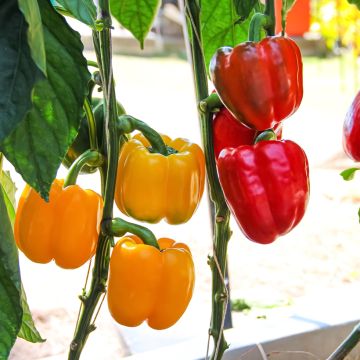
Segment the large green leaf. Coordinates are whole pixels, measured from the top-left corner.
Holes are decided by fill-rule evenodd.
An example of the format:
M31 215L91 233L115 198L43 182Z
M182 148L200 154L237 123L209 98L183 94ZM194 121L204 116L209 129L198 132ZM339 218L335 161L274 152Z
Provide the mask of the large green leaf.
M9 171L1 171L0 174L0 182L1 186L0 188L3 194L4 202L6 206L8 213L9 218L13 227L14 224L15 216L16 201L15 198L16 189L17 191L15 184L12 180Z
M201 7L201 17L202 35L205 60L207 68L213 55L217 49L223 46L229 46L233 47L247 39L248 33L249 19L243 22L240 22L240 18L235 9L233 0L210 0L206 1L203 1Z
M27 39L27 25L23 15L19 10L17 0L8 0L2 2L0 8L0 141L7 137L23 119L26 114L31 108L31 92L34 86L35 82L42 78L43 76L30 55L30 50Z
M0 312L0 359L7 359L10 351L14 343L20 328L22 320L22 310L20 298L21 290L21 284L17 249L14 240L11 224L7 213L7 209L4 201L3 192L0 190L0 217L1 221L0 232L0 297L1 301Z
M61 5L64 9L70 12L75 18L84 23L95 29L96 12L96 8L92 0L57 0L57 3Z
M22 338L30 342L34 343L43 342L45 341L41 336L35 326L27 301L26 295L23 287L21 283L21 303L23 311L23 315L22 322L20 330L18 334L18 337Z
M83 46L78 33L72 30L61 15L57 14L47 0L38 0L43 24L47 65L47 79L37 83L33 92L33 107L27 116L9 137L4 140L0 147L7 159L11 162L27 183L37 190L43 197L47 199L50 186L56 175L59 166L68 148L76 136L80 120L83 114L82 106L88 90L87 84L90 77L87 67L86 59L82 55Z
M145 38L150 30L156 15L161 4L161 0L110 0L110 6L112 15L119 21L119 23L131 32L135 38L139 40L141 48L143 48Z
M28 25L28 41L31 51L32 58L46 76L46 57L45 50L43 29L42 27L40 11L36 0L18 0L19 7L25 18Z

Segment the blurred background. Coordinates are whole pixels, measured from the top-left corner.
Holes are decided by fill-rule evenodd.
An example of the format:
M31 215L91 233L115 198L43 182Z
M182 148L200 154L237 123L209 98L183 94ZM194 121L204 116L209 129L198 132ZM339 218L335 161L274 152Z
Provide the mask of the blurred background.
M255 244L244 238L233 220L231 226L233 233L229 246L228 266L232 308L231 319L227 317L227 325L240 328L253 329L255 343L262 340L256 338L257 329L267 328L274 332L275 325L300 314L307 321L318 321L319 313L324 324L334 315L343 320L360 318L360 308L351 304L360 302L360 227L357 213L360 205L360 177L346 183L338 173L354 164L344 156L342 148L342 125L347 110L359 88L360 12L345 0L298 0L288 18L288 34L298 42L304 57L304 99L297 113L284 121L283 137L291 139L303 147L310 159L311 195L307 212L301 223L289 234L266 246ZM193 87L191 67L187 60L182 28L183 20L176 0L163 2L160 12L148 37L143 52L129 33L115 24L113 35L113 60L117 97L128 113L147 122L158 131L173 137L186 137L197 143L201 142ZM197 281L194 296L188 310L175 326L165 331L157 332L144 325L131 329L117 325L110 317L105 300L97 319L97 330L91 334L83 355L83 359L113 359L175 344L193 338L198 338L205 355L208 328L210 319L211 275L206 258L212 251L209 207L206 194L194 217L185 225L173 226L163 223L149 226L158 237L167 236L186 243L191 247L195 261ZM75 271L64 271L53 264L41 265L32 263L20 254L21 272L29 303L41 335L48 340L44 343L34 345L18 340L11 354L11 359L64 359L74 330L79 304L78 298L85 281L87 265ZM81 33L85 46L85 57L96 60L92 50L91 31L72 19L69 23ZM98 175L82 176L78 177L81 185L100 191ZM7 163L16 182L18 198L25 183ZM61 168L57 177L64 177L67 169Z

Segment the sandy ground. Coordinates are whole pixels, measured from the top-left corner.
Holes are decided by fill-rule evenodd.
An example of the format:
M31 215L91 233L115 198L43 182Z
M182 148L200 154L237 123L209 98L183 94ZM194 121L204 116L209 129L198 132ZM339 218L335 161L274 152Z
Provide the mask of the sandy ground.
M307 212L303 220L294 231L268 246L260 246L245 239L233 222L233 235L229 245L229 268L232 297L261 302L269 305L281 303L294 303L299 299L321 289L340 288L347 284L360 284L360 230L357 213L360 203L360 177L350 182L343 181L339 175L340 170L353 165L343 155L341 145L341 129L344 116L354 94L352 69L348 69L344 77L340 77L336 60L323 62L307 61L305 65L305 95L300 110L284 124L284 137L298 142L306 151L310 160L311 182L311 198ZM173 137L187 137L194 141L200 141L192 81L191 69L185 61L175 58L142 58L115 56L114 62L117 96L129 113L149 123L156 129ZM30 305L34 312L36 322L42 334L49 341L40 345L32 345L18 340L10 359L43 359L64 359L73 330L79 303L76 297L82 288L86 272L86 267L70 272L58 269L53 264L45 265L33 264L21 255L21 270ZM207 203L204 199L196 214L188 224L172 227L163 223L151 227L157 236L168 236L188 243L193 251L197 274L197 281L191 315L201 308L202 317L196 322L204 321L204 332L208 324L211 275L206 262L211 249L211 237ZM105 301L97 323L98 330L91 334L89 342L85 349L84 359L115 359L130 352L123 342L122 330L116 327L110 318ZM185 315L173 334L191 333L194 319ZM98 189L98 178L84 176L79 183ZM18 188L23 188L22 180L16 177ZM60 169L60 175L64 175L64 169ZM144 329L144 338L139 340L146 342Z

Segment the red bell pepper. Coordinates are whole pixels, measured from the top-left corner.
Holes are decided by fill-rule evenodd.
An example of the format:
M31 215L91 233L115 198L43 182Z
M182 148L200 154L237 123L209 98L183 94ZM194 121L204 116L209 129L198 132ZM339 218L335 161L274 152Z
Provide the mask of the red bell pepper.
M348 157L356 161L360 161L360 91L359 91L352 103L346 115L343 128L343 146L344 150Z
M247 238L257 243L266 244L273 242L277 237L286 234L297 225L304 215L309 197L309 174L308 163L306 155L299 145L289 140L271 141L262 141L252 146L240 146L236 148L227 148L221 151L217 164L220 182L228 205L240 228Z
M278 123L294 113L298 108L301 102L303 94L302 64L301 53L295 42L288 38L280 37L269 37L257 42L245 42L233 48L229 47L221 47L215 54L210 63L210 69L211 77L217 92L223 103L239 121L244 121L248 126L260 131L272 128Z
M241 145L252 145L259 132L246 126L241 122L237 121L229 111L224 107L222 107L219 112L215 113L213 120L213 139L215 158L217 159L222 149L229 147L237 147ZM280 140L282 135L282 124L280 123L275 126L274 130L277 136L277 139Z

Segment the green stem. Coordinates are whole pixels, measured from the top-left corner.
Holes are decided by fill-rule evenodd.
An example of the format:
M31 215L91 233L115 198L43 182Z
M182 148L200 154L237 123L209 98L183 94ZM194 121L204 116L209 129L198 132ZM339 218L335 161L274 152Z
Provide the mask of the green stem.
M83 166L87 165L94 167L100 167L104 163L104 159L101 153L96 150L89 149L81 155L74 161L69 170L64 183L64 187L75 184L78 176Z
M213 244L214 254L210 262L212 273L212 310L211 325L208 333L213 337L214 346L214 350L211 356L212 360L220 360L228 346L223 335L223 327L225 316L225 305L229 301L224 280L225 276L227 247L230 236L229 222L230 214L218 179L213 147L212 126L212 113L208 111L204 113L199 111L202 138L206 160L207 176L210 198L214 204L215 210L215 219ZM185 1L186 13L189 26L185 28L185 32L190 29L191 49L191 55L196 93L198 103L202 100L208 97L208 83L205 63L202 50L200 15L200 8L197 1Z
M266 0L266 4L265 8L264 13L255 13L252 18L250 22L249 29L248 40L256 42L261 41L263 37L263 30L265 31L267 36L275 36L275 22L276 24L275 11L274 0Z
M99 66L97 62L96 61L88 60L87 61L87 65L92 67L99 68Z
M151 145L153 150L157 153L167 156L168 155L168 151L166 146L160 135L152 128L144 122L129 115L122 115L118 117L117 123L117 127L120 132L127 134L132 132L135 130L139 131L144 135Z
M327 359L328 360L343 360L355 347L360 341L360 323L358 323L349 335L340 345Z
M102 227L102 231L108 234L106 235L119 237L123 236L128 232L137 236L142 239L145 244L152 246L160 250L157 240L154 234L150 230L143 226L133 223L131 223L119 218L114 218L114 219L103 222Z
M102 31L93 31L93 39L103 86L105 110L105 138L103 152L107 157L107 166L103 165L101 169L104 204L103 215L102 222L112 218L113 214L113 205L119 150L119 139L116 127L117 112L114 86L112 73L111 50L111 20L108 0L99 0L97 10L99 23L103 24ZM111 243L114 240L110 237L101 233L99 237L98 242L90 287L87 293L83 298L82 303L82 307L79 319L71 345L68 358L72 360L79 359L83 348L89 335L95 328L94 324L92 323L93 315L101 295L105 293L108 275Z
M3 166L3 157L4 159L3 153L0 152L0 175L1 177Z
M90 147L92 149L98 149L97 136L96 122L94 116L90 102L87 97L86 99L85 97L84 108L87 120L89 129L89 133Z
M216 92L214 92L204 99L199 102L199 109L202 113L211 112L218 112L223 105L219 96Z

